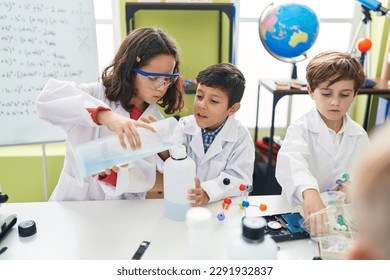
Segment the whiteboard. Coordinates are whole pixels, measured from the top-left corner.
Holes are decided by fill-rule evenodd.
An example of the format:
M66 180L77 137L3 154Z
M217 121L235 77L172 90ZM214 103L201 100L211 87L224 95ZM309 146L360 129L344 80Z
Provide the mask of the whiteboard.
M66 136L62 129L38 118L36 106L36 98L49 78L79 82L93 82L98 80L98 63L95 20L92 0L9 0L0 2L0 146L64 141Z

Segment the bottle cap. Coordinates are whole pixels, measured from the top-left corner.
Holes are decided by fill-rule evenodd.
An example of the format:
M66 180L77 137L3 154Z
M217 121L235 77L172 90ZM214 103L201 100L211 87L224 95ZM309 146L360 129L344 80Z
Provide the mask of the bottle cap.
M7 202L8 200L8 195L6 194L4 194L0 192L0 204L3 203Z
M266 224L266 220L262 217L248 217L244 219L243 224L243 230L242 235L244 240L250 243L259 243L263 241L264 239L264 231Z
M28 237L34 235L37 231L36 225L34 221L32 220L22 221L18 226L18 232L20 237Z
M170 151L169 149L170 155L173 159L178 160L185 159L187 156L186 147L183 145L179 145L175 147L170 149Z
M202 207L194 207L190 209L189 209L186 214L186 219L187 225L190 225L196 227L201 227L211 225L212 218L212 214L210 210L206 208Z

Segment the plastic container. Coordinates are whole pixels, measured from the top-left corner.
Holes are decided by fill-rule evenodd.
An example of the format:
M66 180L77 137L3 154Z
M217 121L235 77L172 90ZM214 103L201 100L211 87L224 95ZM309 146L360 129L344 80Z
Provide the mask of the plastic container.
M126 150L120 144L119 138L116 134L78 145L72 148L74 157L81 175L83 178L101 172L108 168L119 165L135 161L158 153L169 149L182 143L181 130L177 120L172 117L152 123L150 124L156 128L156 133L144 128L137 128L141 141L141 149L133 150L128 143Z
M170 157L166 160L163 168L164 172L163 180L164 186L164 206L165 216L173 220L180 221L184 221L186 217L186 212L190 207L188 198L188 190L195 187L194 179L196 175L196 167L195 163L191 158L187 156L185 145L180 145L170 150Z
M242 224L242 234L236 237L228 244L228 248L227 252L228 256L228 259L237 260L273 260L277 259L277 255L278 249L275 241L268 235L264 235L264 230L266 226L266 220L262 217L246 217Z
M212 219L213 215L209 209L202 207L195 207L188 210L186 216L186 222L188 230L188 245L186 259L197 260L204 260L211 259L212 242L213 238Z

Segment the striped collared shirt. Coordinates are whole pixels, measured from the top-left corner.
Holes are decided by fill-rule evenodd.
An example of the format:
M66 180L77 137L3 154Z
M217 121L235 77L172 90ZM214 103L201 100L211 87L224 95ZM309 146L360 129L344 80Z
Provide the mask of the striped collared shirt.
M210 131L206 129L202 128L202 134L204 149L205 154L211 145L217 135L222 129L225 123L226 123L226 119L218 128L213 131Z

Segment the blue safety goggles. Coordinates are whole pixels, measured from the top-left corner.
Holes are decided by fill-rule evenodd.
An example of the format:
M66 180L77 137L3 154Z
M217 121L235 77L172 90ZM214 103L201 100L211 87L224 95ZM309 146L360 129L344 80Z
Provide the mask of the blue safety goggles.
M180 74L177 72L171 73L173 74L157 73L143 71L137 68L134 68L134 71L139 74L146 77L154 76L163 77L179 77Z
M162 88L166 89L173 85L179 77L179 73L176 72L172 74L155 73L143 71L139 69L135 68L134 67L134 71L142 77L143 77L144 82L143 80L144 85L151 89L158 90Z

